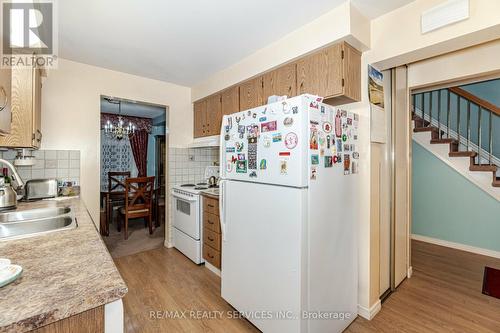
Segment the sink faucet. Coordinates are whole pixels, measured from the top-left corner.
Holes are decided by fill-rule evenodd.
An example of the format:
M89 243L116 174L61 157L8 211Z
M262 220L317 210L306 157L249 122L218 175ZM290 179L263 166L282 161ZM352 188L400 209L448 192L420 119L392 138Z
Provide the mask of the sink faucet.
M17 189L21 189L24 185L24 183L23 181L17 172L16 168L8 161L3 159L0 159L0 163L3 164L5 164L11 171L13 176L12 179L15 183L17 185L16 187Z

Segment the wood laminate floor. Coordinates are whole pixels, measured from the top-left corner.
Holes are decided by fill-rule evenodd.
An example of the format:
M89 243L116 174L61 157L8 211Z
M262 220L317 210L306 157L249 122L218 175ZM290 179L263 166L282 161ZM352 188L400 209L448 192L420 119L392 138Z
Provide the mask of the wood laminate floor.
M348 332L500 332L500 300L481 294L483 271L485 265L500 268L500 260L415 241L412 241L412 255L413 277L405 281L389 298L383 305L379 314L370 322L358 317L346 331ZM114 259L129 288L129 293L124 297L125 320L126 332L258 332L258 330L245 320L217 316L216 311L224 312L233 310L220 296L220 279L204 267L195 265L175 249L160 248L120 258ZM176 311L182 317L182 311L197 310L209 310L218 318L190 318L193 313L184 313L188 318L165 318L166 311Z
M129 221L129 226L128 228L129 236L127 240L124 239L123 225L121 232L117 231L116 226L116 219L109 229L109 236L102 237L112 257L117 258L134 254L141 252L163 247L165 237L164 224L159 227L154 228L153 234L149 235L149 230L145 227L142 219L134 219Z

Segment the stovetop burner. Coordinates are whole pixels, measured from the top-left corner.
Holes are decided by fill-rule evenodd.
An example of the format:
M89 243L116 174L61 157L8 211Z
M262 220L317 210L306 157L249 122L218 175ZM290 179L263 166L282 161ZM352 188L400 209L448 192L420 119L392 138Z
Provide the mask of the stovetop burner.
M204 186L197 186L193 189L198 190L204 190L209 188L205 186Z
M194 187L197 185L193 184L184 184L180 185L180 187Z

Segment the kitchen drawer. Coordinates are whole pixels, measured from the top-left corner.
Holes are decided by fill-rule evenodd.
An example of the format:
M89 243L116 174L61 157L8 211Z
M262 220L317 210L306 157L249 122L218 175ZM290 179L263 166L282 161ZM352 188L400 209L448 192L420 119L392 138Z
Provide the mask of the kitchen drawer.
M203 246L203 258L208 262L214 266L219 269L221 268L221 256L219 251L215 250L209 246L205 244Z
M204 211L203 218L203 227L219 234L221 233L220 225L219 216L216 215L211 213L205 212Z
M204 202L203 207L204 212L206 212L217 215L218 217L219 213L219 203L217 199L210 198L208 197L204 197L203 202Z
M210 230L205 228L203 232L204 232L203 240L204 244L204 245L208 245L214 249L218 251L220 251L220 234L214 232Z

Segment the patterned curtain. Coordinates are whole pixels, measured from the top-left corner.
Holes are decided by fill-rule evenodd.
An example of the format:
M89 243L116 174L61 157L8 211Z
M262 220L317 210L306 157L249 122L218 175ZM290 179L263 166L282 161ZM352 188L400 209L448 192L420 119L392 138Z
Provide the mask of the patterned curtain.
M145 130L139 130L134 133L129 135L129 140L132 151L134 158L138 171L138 177L145 177L147 174L147 159L148 137L148 132Z
M131 171L131 175L133 176L137 175L137 170L130 145L126 139L121 140L117 140L110 138L101 130L101 186L104 191L107 187L108 181L108 171Z

